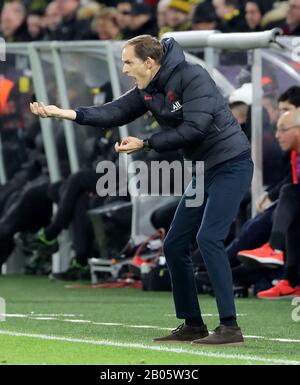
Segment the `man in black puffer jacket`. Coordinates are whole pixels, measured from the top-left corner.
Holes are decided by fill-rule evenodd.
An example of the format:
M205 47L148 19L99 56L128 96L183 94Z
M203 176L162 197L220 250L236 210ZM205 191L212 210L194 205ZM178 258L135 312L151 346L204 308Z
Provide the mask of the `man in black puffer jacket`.
M177 209L170 229L164 243L164 251L172 279L173 293L177 317L186 321L168 336L156 338L155 342L190 342L209 345L243 345L243 336L237 324L232 285L232 277L224 242L243 196L250 186L253 172L253 165L248 141L207 71L200 66L186 62L182 48L172 39L165 39L161 42L147 34L133 38L125 44L122 55L124 73L134 78L137 86L114 101L101 106L81 107L74 110L64 110L57 107L36 103L31 104L32 112L41 117L56 117L74 120L80 124L107 127L121 126L135 120L149 110L161 126L162 131L154 134L146 140L133 137L123 138L120 144L116 143L115 148L117 152L131 153L136 151L153 149L158 152L180 150L186 160L204 161L204 203L197 207L188 207L186 192L182 198ZM205 261L215 293L220 317L220 325L210 336L202 319L198 301L193 269L189 253L189 245L196 239ZM192 189L197 182L196 177L192 177Z

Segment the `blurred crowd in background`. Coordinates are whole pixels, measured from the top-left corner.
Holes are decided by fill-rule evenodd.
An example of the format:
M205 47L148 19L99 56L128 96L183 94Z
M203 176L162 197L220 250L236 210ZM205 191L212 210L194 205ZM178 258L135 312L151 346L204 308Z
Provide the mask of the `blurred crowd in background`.
M8 42L41 41L56 40L60 41L73 40L119 40L126 39L143 34L149 34L160 37L164 33L168 31L209 30L217 29L223 32L245 32L266 30L276 27L282 28L285 35L300 36L300 0L279 1L275 0L148 0L100 0L96 1L82 0L56 0L52 1L42 0L0 0L0 36Z

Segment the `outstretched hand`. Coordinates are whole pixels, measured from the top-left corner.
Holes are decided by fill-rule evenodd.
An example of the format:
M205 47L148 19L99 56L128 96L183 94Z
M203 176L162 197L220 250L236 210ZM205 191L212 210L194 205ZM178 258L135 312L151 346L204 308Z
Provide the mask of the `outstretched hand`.
M115 145L115 148L116 152L124 153L129 154L142 150L143 146L144 146L143 141L144 140L138 139L139 138L129 136L123 139L122 139L121 143L117 142Z
M31 111L33 114L42 118L53 117L62 117L62 113L61 115L62 110L56 106L54 105L44 105L44 103L40 102L41 103L35 102L31 103L30 102L30 107Z

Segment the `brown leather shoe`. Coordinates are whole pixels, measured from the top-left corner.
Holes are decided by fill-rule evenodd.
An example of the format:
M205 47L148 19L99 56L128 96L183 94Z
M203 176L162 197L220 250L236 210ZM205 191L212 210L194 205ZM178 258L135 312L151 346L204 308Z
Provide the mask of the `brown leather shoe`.
M244 339L241 330L238 326L232 326L220 325L215 329L213 333L206 337L201 339L194 340L192 343L193 344L211 346L218 346L222 345L231 346L244 346Z
M154 338L152 342L171 342L175 343L182 342L191 342L197 339L200 339L205 337L209 335L206 325L203 325L198 327L181 324L176 329L171 332L171 334L163 337Z

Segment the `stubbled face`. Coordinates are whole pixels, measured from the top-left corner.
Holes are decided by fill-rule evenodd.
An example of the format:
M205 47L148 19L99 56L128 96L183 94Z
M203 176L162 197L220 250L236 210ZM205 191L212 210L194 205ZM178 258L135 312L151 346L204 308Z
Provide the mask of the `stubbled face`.
M276 137L280 146L283 151L287 151L299 148L300 142L300 125L295 125L295 121L289 113L285 113L279 118L277 126Z
M279 115L283 115L285 112L294 111L296 110L296 106L286 101L282 102L279 102L278 105Z
M145 89L149 84L152 79L152 75L151 66L149 62L150 58L144 61L135 56L134 46L129 45L124 48L122 53L123 69L123 73L129 76L134 78L136 84L139 89Z
M258 6L257 5L257 4L251 2L247 2L245 10L245 17L248 25L250 29L254 29L258 26L260 25L262 19L262 15Z

